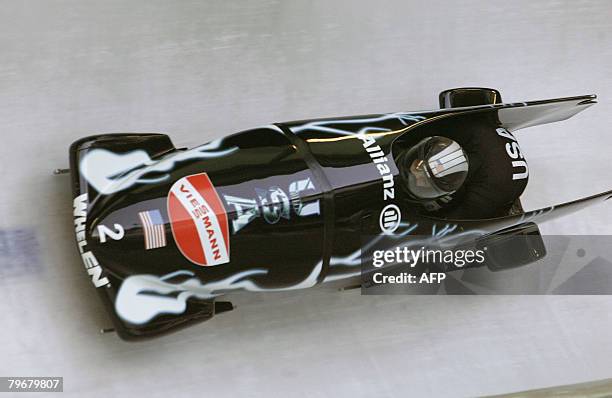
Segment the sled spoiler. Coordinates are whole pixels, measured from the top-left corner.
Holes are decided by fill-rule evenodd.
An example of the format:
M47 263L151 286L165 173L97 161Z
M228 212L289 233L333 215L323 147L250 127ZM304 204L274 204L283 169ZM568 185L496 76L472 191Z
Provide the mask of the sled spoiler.
M596 95L586 95L584 96L572 97L549 100L528 102L526 106L522 107L510 107L502 109L497 113L501 124L511 131L513 131L533 126L562 121L571 117L597 103L596 99Z
M488 111L497 113L498 123L509 131L514 131L525 128L539 125L563 121L581 112L591 106L597 103L597 96L594 94L541 100L507 103L493 103L469 106L455 106L432 111L414 112L430 116L433 112L435 116L461 113L482 112ZM449 103L441 101L441 105L447 105ZM497 95L496 100L501 100L501 96Z
M539 223L548 221L575 213L593 205L599 204L608 201L612 196L612 189L604 192L560 204L553 205L513 215L502 217L486 219L470 220L458 220L444 219L444 223L455 223L462 226L465 229L476 229L485 233L496 233L506 229L529 223ZM441 219L431 218L440 221Z

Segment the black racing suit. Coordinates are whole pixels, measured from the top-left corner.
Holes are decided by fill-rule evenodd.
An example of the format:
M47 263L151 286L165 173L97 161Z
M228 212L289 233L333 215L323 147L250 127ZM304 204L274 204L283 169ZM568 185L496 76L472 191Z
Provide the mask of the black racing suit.
M509 132L502 128L492 128L490 124L478 121L471 125L468 134L462 132L442 134L458 142L468 155L469 167L468 175L462 187L452 196L452 200L441 209L436 212L437 216L453 219L477 219L498 217L508 215L509 210L524 191L528 180L528 169L517 142Z

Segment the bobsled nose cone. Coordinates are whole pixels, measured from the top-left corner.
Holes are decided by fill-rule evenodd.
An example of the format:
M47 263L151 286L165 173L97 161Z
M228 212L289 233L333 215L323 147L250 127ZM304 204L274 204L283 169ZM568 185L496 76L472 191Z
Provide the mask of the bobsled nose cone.
M173 264L172 257L174 245L171 229L166 211L162 206L152 206L120 209L91 224L89 237L90 249L94 252L100 263L110 271L126 275L139 272L151 273L150 264Z

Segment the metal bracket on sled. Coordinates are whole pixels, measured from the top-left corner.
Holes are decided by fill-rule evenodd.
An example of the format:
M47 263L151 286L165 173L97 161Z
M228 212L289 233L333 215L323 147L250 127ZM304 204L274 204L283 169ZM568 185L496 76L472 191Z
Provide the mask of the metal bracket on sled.
M58 169L54 169L53 172L54 175L68 174L70 173L70 169L68 168L69 169L60 168L56 168Z

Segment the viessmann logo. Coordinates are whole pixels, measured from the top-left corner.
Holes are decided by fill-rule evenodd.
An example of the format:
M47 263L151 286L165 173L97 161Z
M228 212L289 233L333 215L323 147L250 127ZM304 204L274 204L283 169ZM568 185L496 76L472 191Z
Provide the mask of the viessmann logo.
M174 183L169 192L167 201L168 213L170 217L173 236L182 254L193 263L204 266L209 266L223 264L230 261L228 219L222 203L206 172L181 178Z

